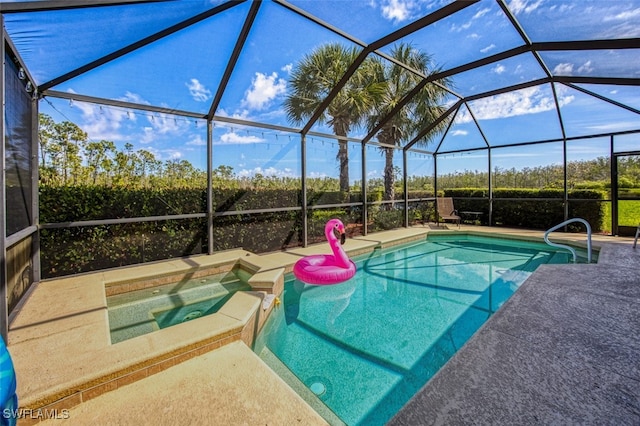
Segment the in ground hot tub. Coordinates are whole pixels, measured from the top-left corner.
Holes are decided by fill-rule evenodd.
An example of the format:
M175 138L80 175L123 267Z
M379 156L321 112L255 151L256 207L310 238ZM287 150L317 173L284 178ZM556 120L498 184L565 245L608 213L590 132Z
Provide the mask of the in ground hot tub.
M179 281L160 285L149 285L138 283L135 287L139 289L109 296L107 300L110 334L112 344L198 318L217 312L232 295L239 291L247 291L252 289L248 282L251 274L238 266L229 271L193 278L185 277Z

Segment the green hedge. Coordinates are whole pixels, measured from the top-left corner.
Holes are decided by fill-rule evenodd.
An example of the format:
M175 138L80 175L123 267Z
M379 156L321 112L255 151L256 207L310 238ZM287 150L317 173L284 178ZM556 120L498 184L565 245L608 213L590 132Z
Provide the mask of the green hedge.
M206 253L208 244L206 218L198 218L69 228L43 229L41 233L42 277L47 278L202 253ZM61 223L94 220L176 215L206 212L206 190L195 188L165 189L88 186L53 187L40 185L40 223ZM302 242L302 217L300 211L215 216L213 227L213 249L217 251L241 247L252 252L263 253L299 246ZM299 190L272 189L258 190L215 188L213 192L214 210L218 213L299 206L302 198ZM362 234L362 207L311 209L308 213L308 242L324 242L324 226L328 219L338 217L347 225L350 237ZM401 208L388 209L373 205L369 210L370 232L396 228L403 226L403 217ZM331 191L310 191L307 195L308 206L362 202L362 194ZM409 207L412 223L421 220L432 203L414 203ZM381 191L369 191L367 198L369 202L381 201ZM425 198L433 195L425 191L410 193L409 198Z
M493 225L511 227L523 227L544 230L556 225L564 220L563 189L503 189L499 188L493 191L494 198L492 211ZM580 217L588 221L594 232L602 232L605 215L605 206L602 201L606 194L598 190L581 189L568 191L569 205L568 218ZM461 188L443 191L445 196L454 198L455 207L459 212L466 211L479 211L484 213L480 217L483 224L488 224L489 202L487 189ZM577 223L569 226L570 231L584 232L584 226ZM467 199L471 197L479 197L479 199Z
M296 211L292 212L284 212L253 214L245 214L215 217L213 223L213 249L217 251L241 247L249 251L257 253L271 252L301 245L301 212Z
M208 252L207 222L205 218L196 218L123 224L47 229L40 230L42 276L46 278ZM132 189L95 186L53 187L42 185L40 189L40 223L58 223L105 219L146 217L206 212L206 191L202 189ZM262 253L300 246L302 241L302 217L300 211L252 214L219 215L214 218L213 245L215 251L240 247L253 252ZM494 198L531 198L531 201L494 201L493 211L494 225L547 229L563 220L562 190L499 189L494 191ZM215 188L212 193L215 212L241 211L300 206L301 191L279 189L257 190ZM349 236L360 235L363 229L361 206L312 210L308 212L308 242L324 242L324 225L329 218L339 217L346 225ZM399 228L404 224L404 202L389 204L375 204L382 199L381 191L369 191L367 195L368 207L368 228L370 232ZM601 192L593 190L575 190L569 197L588 201L569 201L569 217L582 217L589 221L595 232L600 231L604 212ZM454 197L458 211L483 211L482 220L486 225L489 206L486 190L474 188L445 190L443 195ZM308 192L307 202L310 206L317 205L362 202L362 193ZM409 224L425 222L434 215L434 201L409 202ZM411 191L409 199L433 199L433 194L428 191ZM577 224L574 230L583 231ZM539 201L548 197L553 201Z
M207 251L206 223L204 218L200 219L191 219L135 223L52 229L41 229L40 237L42 278L47 278L171 258L203 253Z
M40 223L52 223L136 217L173 215L206 212L206 191L199 189L174 189L166 190L149 188L131 189L117 187L95 186L79 186L53 187L41 185L39 193L40 217Z
M122 224L49 229L43 229L41 233L42 275L46 278L207 252L208 243L206 218L198 218ZM206 213L206 190L190 188L157 190L149 188L137 189L97 186L50 187L43 184L40 188L40 223L61 223L93 220ZM214 217L213 248L217 251L241 247L252 252L261 253L299 246L302 240L302 220L300 211L222 215ZM214 188L213 193L213 209L217 213L300 206L301 191L278 189L253 190ZM328 210L310 210L309 215L309 242L324 242L324 225L329 217L339 217L346 224L361 222L361 208L347 208ZM308 193L308 205L355 202L362 201L361 193L315 192Z

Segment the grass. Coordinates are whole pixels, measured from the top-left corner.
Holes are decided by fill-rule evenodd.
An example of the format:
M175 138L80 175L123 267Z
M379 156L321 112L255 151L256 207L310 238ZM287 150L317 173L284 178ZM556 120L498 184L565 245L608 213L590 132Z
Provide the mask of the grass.
M640 222L640 201L632 200L618 201L618 216L619 226L627 226L636 227ZM611 203L607 201L604 205L605 212L603 219L603 224L602 228L603 232L611 232L611 222L612 218L611 213Z
M620 226L629 226L636 227L640 222L640 201L632 200L628 200L624 201L619 201L618 206L618 220Z

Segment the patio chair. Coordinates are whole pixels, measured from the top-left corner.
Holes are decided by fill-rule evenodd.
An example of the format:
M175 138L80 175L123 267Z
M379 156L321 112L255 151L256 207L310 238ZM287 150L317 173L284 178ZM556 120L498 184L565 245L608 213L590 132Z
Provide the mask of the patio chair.
M437 213L440 219L444 221L455 221L459 228L461 219L457 211L454 207L453 200L451 197L437 197Z

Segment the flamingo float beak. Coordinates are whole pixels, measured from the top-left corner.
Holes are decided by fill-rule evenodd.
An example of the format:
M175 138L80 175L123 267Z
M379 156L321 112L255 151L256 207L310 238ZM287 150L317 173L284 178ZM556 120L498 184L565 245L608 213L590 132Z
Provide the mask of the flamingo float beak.
M340 236L340 244L342 245L345 243L346 239L346 235L344 225L340 222L335 224L335 230L337 230L339 232Z
M340 234L340 244L342 245L345 243L346 239L346 235L344 225L338 225L337 229Z

